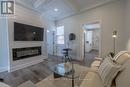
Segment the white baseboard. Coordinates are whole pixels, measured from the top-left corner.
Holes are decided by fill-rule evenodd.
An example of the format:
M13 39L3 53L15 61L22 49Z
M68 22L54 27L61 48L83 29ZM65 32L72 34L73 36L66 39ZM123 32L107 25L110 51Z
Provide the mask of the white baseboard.
M8 71L11 72L21 69L34 65L44 61L44 60L45 59L49 57L44 56L44 58L44 59L41 59L39 60L34 61L20 65L19 65L12 67L10 67L12 68Z
M8 67L1 67L0 69L0 73L3 72L8 71Z

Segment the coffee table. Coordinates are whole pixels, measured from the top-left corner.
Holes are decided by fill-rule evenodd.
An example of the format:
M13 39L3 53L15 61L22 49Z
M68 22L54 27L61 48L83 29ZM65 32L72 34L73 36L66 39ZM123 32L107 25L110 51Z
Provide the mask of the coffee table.
M56 78L65 77L71 79L72 83L72 87L73 87L75 86L75 82L74 84L75 79L79 78L80 75L79 72L76 71L76 70L78 67L78 65L73 63L68 62L66 63L57 64L57 65L51 67L51 69L53 73L55 80Z

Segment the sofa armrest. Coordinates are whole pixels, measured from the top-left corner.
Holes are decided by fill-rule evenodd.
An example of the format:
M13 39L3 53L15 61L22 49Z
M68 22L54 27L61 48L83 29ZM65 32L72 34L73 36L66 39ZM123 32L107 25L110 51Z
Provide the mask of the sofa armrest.
M100 58L96 57L95 60L91 65L91 67L99 67L102 61L102 58Z
M102 61L103 59L104 58L95 57L95 61Z
M0 82L0 87L10 87L10 86L2 82Z
M85 77L80 86L81 87L104 87L104 86L100 77L98 74L99 73L93 72L88 72Z
M94 61L91 65L91 67L99 67L101 63L101 61Z

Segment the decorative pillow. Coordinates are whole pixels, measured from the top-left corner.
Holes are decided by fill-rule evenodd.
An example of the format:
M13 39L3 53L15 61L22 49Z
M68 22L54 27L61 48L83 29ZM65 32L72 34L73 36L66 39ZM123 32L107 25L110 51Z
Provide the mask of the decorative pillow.
M130 56L127 51L122 51L118 53L113 59L113 61L119 63L120 64L124 64L129 58L130 60Z
M104 86L108 87L112 87L111 86L113 80L116 76L118 72L122 70L121 67L121 65L119 64L114 63L111 58L106 58L102 63L100 66L98 71L101 78L104 84Z
M114 60L116 61L120 56L128 52L126 51L122 51L118 53L118 55L117 53L113 59Z

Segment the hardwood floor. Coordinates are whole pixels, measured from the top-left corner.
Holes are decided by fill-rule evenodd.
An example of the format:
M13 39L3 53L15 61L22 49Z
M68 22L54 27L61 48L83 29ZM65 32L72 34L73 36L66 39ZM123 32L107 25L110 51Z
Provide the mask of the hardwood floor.
M60 59L55 57L50 57L49 59L45 60L44 61L44 62L28 67L20 70L15 71L10 73L6 72L0 73L0 78L3 78L5 83L11 86L12 87L16 87L24 82L28 81L29 80L30 80L34 83L36 83L44 79L52 73L50 69L48 68L55 65L56 64L61 63Z
M88 66L88 68L95 59L95 57L98 57L99 53L97 50L93 50L89 52L87 52L85 53L85 57L84 62L85 66Z
M43 62L29 67L19 70L9 73L7 72L0 73L0 78L3 78L5 83L11 86L12 87L16 87L21 84L29 80L30 80L34 83L36 83L44 79L51 74L52 74L52 73L49 67L53 66L59 63L61 63L61 58L53 56L49 56L49 58L43 61ZM88 61L76 61L74 62L82 65L85 65L86 67L87 62L90 62Z

